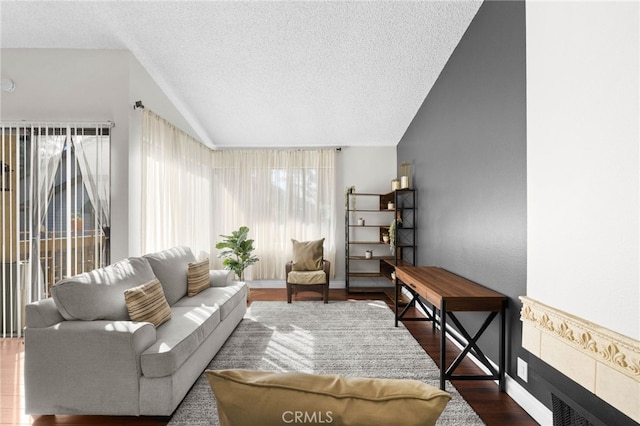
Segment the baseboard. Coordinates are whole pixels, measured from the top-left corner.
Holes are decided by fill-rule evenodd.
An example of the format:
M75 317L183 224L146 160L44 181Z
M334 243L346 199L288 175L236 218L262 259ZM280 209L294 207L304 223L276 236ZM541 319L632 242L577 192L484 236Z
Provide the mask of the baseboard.
M505 379L506 391L509 396L519 405L538 423L544 426L553 424L553 418L552 411L549 409L526 390L523 386L510 376L506 374Z
M251 288L262 289L282 289L286 288L284 280L255 280L253 281L247 281L247 285Z
M517 381L507 374L505 374L505 392L532 417L535 421L541 425L552 425L553 421L552 412L543 404L532 395L521 385ZM464 347L455 339L448 334L454 335L466 344L467 340L462 337L455 329L447 328L447 339L462 351ZM488 368L484 365L475 357L471 353L466 356L479 367L483 371L487 374L491 374ZM412 296L407 290L403 288L403 292L410 300ZM498 365L490 359L488 360L497 371ZM417 309L423 313L426 314L420 305L416 304Z

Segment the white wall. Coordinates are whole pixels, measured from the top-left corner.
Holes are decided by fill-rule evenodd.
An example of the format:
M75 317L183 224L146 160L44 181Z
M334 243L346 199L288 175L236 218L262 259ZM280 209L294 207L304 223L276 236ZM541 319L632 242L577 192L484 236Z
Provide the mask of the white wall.
M118 260L127 256L128 226L128 175L125 168L128 163L129 122L128 87L128 64L130 55L128 51L53 50L47 49L1 49L1 76L15 80L16 88L12 93L2 93L1 120L54 121L70 122L93 121L111 121L115 123L111 139L112 189L111 244L112 260Z
M133 103L138 100L188 133L194 135L194 131L131 53L123 50L35 49L1 49L1 77L13 78L17 89L12 93L1 92L0 117L3 121L23 120L32 121L111 121L115 123L112 133L111 162L112 166L111 259L115 261L140 253L139 233L140 211L140 127L139 112L133 111Z
M396 147L392 146L385 147L344 147L338 157L338 171L336 192L338 211L338 222L336 240L336 271L335 284L343 287L345 278L344 273L345 268L344 257L344 191L347 186L355 186L357 192L384 193L391 192L391 180L397 177Z
M528 274L527 294L537 300L636 339L640 339L640 300L639 197L640 193L639 120L639 2L534 2L528 1L526 10L527 26Z

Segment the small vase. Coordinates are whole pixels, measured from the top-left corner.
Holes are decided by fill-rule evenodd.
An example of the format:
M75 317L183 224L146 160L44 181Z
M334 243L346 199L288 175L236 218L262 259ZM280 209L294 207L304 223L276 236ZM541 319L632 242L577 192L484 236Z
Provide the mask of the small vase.
M364 226L365 224L365 220L361 218L359 219L358 220L358 225L360 226Z
M405 189L409 188L409 180L408 176L401 176L401 189Z

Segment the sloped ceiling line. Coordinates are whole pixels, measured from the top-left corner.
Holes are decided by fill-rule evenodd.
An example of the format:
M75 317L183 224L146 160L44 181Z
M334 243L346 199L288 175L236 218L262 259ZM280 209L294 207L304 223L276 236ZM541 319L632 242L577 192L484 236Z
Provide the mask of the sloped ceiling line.
M354 1L262 2L174 1L54 1L1 2L1 48L129 49L208 146L215 147L392 146L398 143L480 6L481 0L454 1L366 2Z

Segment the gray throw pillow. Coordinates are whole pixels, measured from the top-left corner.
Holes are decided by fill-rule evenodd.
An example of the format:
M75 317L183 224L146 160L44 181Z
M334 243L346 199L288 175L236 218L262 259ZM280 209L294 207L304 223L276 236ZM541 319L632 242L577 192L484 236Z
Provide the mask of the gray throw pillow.
M149 262L154 273L162 285L164 293L169 305L173 305L183 297L187 295L187 284L188 264L196 261L190 247L180 246L164 250L156 253L148 254L144 256Z

